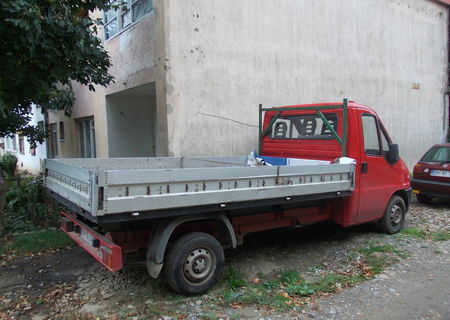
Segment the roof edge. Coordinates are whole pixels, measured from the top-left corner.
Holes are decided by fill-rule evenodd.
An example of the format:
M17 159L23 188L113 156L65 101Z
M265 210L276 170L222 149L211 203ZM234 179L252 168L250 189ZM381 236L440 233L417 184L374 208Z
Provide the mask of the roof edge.
M441 4L448 6L450 6L450 0L429 0L436 3Z

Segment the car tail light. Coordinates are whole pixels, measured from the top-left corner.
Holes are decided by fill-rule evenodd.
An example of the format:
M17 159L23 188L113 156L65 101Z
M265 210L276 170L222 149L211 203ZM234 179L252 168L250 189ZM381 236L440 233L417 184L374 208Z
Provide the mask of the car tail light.
M423 167L422 164L419 163L415 165L413 169L413 172L415 172L419 173L423 171Z

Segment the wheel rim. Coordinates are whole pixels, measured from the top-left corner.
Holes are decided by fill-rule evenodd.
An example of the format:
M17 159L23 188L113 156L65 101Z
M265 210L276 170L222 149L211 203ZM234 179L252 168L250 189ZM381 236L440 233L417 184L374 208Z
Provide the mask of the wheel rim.
M391 225L395 226L399 224L400 224L401 220L402 220L403 212L402 208L399 205L395 204L394 204L391 209L390 212L390 216L389 216L391 223Z
M189 253L186 257L184 261L183 270L183 275L186 281L195 286L199 286L203 284L208 281L211 277L215 268L216 262L216 258L213 252L206 248L196 248Z

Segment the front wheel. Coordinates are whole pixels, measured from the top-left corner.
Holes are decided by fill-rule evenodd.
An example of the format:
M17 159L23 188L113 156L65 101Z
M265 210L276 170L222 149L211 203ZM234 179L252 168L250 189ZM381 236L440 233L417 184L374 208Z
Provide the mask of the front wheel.
M378 225L380 230L381 231L388 234L394 234L399 232L402 228L405 220L406 212L406 206L404 201L399 195L394 195L390 200L387 207L385 212L383 218L378 221Z
M164 267L167 280L170 286L176 291L183 294L191 295L203 293L207 291L215 285L219 279L224 267L224 256L223 249L218 240L208 234L199 232L194 232L185 235L177 240L171 249L168 256Z

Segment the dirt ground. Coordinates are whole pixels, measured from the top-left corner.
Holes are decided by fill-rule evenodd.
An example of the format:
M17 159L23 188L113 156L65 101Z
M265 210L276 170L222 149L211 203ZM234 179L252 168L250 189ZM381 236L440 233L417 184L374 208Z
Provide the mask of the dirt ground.
M130 267L119 273L110 273L103 269L79 247L54 253L37 254L5 259L0 263L0 319L130 319L134 320L143 319L319 319L450 319L450 241L439 241L431 235L450 231L450 203L440 201L428 206L415 203L409 211L405 227L409 232L389 236L378 233L370 225L345 229L331 224L322 224L299 229L272 231L248 236L243 246L226 252L227 267L240 273L247 283L257 282L260 277L270 277L284 270L297 270L306 280L322 274L350 274L359 266L361 257L359 249L374 243L396 249L404 254L380 273L363 281L348 286L335 283L332 292L321 292L299 299L293 304L281 309L257 303L228 303L225 298L227 292L237 296L245 294L243 290L229 291L227 280L222 280L215 289L205 295L186 298L173 293L164 282L150 279L144 268Z

